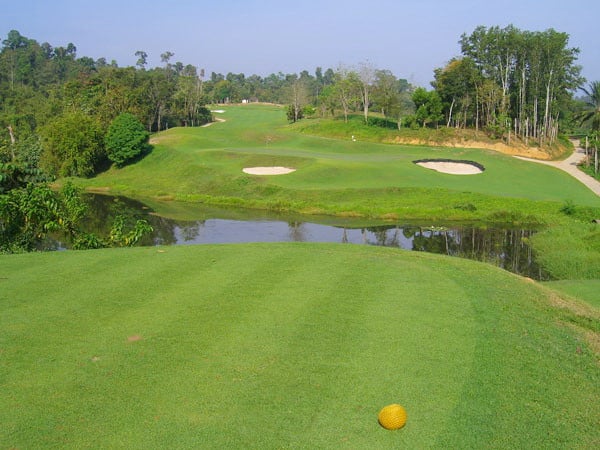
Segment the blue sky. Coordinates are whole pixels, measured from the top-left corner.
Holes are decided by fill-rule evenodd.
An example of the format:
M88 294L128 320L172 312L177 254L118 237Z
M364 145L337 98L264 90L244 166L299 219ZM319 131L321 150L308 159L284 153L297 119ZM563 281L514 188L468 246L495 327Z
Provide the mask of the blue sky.
M276 72L295 73L306 70L312 73L317 66L334 69L340 64L351 65L367 61L381 69L389 69L397 76L428 88L436 67L441 67L451 58L460 54L459 39L462 33L470 34L477 25L505 27L511 23L522 30L540 31L552 28L570 35L570 46L581 49L578 64L583 65L583 74L589 81L600 80L600 32L597 23L600 12L600 0L362 0L306 0L294 2L282 0L185 0L173 1L97 0L20 0L3 7L0 16L0 35L3 40L11 29L16 29L24 36L56 46L75 43L78 56L105 57L123 66L135 64L137 50L146 51L151 66L160 64L160 54L168 50L175 54L172 60L194 65L210 72L257 74L263 76Z

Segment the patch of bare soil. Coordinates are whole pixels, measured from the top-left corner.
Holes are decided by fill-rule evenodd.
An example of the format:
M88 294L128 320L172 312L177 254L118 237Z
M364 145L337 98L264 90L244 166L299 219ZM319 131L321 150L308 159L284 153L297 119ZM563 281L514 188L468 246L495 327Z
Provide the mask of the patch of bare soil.
M474 140L459 139L455 140L449 140L441 142L428 141L423 139L411 138L405 138L401 136L396 136L392 142L397 144L420 145L436 146L473 149L485 149L497 151L508 155L519 156L543 160L548 160L552 158L551 154L539 148L526 146L520 143L516 143L512 146L501 142L489 142Z

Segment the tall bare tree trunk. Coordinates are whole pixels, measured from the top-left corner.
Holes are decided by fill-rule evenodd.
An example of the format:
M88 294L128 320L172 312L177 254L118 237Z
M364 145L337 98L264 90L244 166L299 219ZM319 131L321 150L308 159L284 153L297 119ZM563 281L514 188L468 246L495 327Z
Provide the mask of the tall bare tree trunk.
M450 126L452 119L452 115L453 109L455 102L455 98L453 98L452 101L449 112L449 115L447 123L447 127L451 127Z
M8 127L7 127L9 132L11 143L10 149L11 151L11 161L15 161L16 157L14 150L14 149L16 142L16 141L13 130L12 125L8 125Z
M586 166L589 167L590 165L590 157L588 153L589 141L588 136L586 136L585 141L585 154Z
M534 102L533 124L533 137L535 140L538 136L538 131L537 127L538 123L538 99L536 95Z
M543 132L542 130L543 137L546 137L549 127L549 119L550 97L550 93L553 71L553 69L550 69L548 82L546 88L546 97L544 117L543 126Z

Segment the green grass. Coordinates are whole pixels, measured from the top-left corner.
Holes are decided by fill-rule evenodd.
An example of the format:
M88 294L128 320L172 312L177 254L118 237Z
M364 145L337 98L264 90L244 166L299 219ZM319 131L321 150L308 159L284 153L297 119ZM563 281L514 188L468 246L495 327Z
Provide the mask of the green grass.
M0 256L0 448L13 448L593 448L599 445L600 379L597 358L584 337L598 330L598 310L580 311L566 297L557 308L557 296L536 284L482 263L392 249L335 244L248 244L125 249ZM389 432L377 425L377 411L389 403L400 403L408 410L408 423L401 431Z
M537 260L554 279L600 279L600 227L596 224L573 222L565 226L553 226L533 236L531 241L538 254Z
M565 280L548 282L542 283L551 288L572 296L588 303L594 307L600 309L600 279L585 279L581 280Z
M206 203L298 212L373 217L394 217L415 218L444 216L450 219L488 219L494 211L518 208L521 212L540 211L547 213L557 211L565 201L596 208L600 208L600 199L575 180L556 169L522 161L492 151L384 144L328 138L307 135L286 124L284 110L278 107L248 105L227 107L225 113L220 115L228 121L205 128L175 128L154 136L155 147L151 154L136 164L120 169L112 169L90 180L78 180L82 186L137 197L164 198ZM477 161L486 167L485 173L474 176L459 176L443 174L417 166L411 161L425 158L445 158ZM242 173L242 168L255 165L288 165L298 169L294 174L275 177L258 177ZM469 212L454 207L465 202L471 203L477 208Z

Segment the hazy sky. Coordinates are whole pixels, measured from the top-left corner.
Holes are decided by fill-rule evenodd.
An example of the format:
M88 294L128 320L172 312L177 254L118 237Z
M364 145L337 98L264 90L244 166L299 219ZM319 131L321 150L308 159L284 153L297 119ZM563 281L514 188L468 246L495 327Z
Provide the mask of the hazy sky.
M542 31L550 28L570 34L570 46L581 50L578 61L588 81L600 80L600 0L331 0L210 0L146 1L128 0L24 0L8 2L1 0L5 4L0 13L0 35L3 40L12 28L29 38L60 47L72 42L77 48L77 55L114 60L121 66L134 65L137 59L134 54L138 49L147 52L150 66L160 65L160 53L171 50L175 55L170 62L179 61L205 69L208 76L211 72L257 74L263 76L277 72L296 73L306 69L312 74L317 66L335 69L340 63L351 65L367 61L378 68L391 70L396 76L427 87L433 78L433 70L461 53L458 41L462 33L470 34L477 25L506 27L510 23L523 30Z

